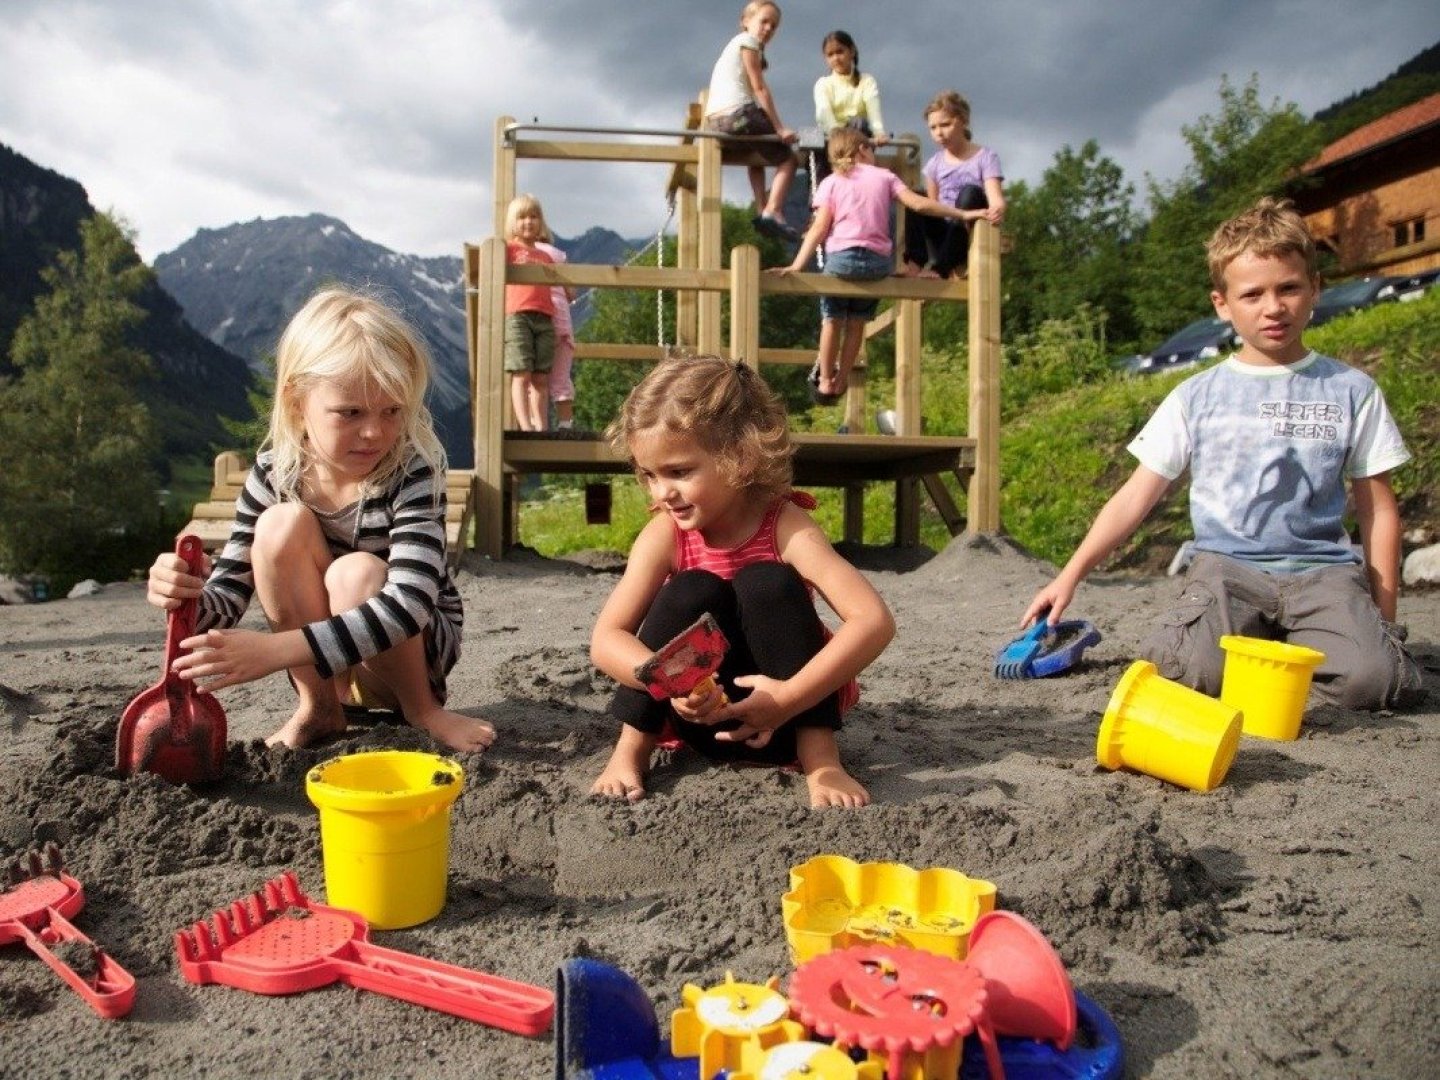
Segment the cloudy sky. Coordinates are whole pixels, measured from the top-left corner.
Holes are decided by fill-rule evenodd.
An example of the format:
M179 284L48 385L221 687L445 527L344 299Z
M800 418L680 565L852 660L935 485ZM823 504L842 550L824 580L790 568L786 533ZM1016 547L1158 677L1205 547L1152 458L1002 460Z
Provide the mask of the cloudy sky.
M148 261L199 230L262 217L322 212L342 219L366 238L407 254L458 254L462 243L488 235L493 123L499 115L556 125L675 128L737 24L737 0L0 0L0 143L85 185L93 203L127 218ZM1262 99L1293 101L1308 113L1378 81L1440 37L1440 5L1432 0L1012 0L966 4L942 0L786 0L780 31L767 52L781 116L794 127L813 123L810 87L824 71L819 42L837 25L856 37L863 68L877 75L890 128L924 133L920 110L935 90L956 87L972 100L975 138L999 151L1009 179L1037 181L1059 147L1095 138L1141 190L1145 174L1171 179L1188 160L1179 128L1216 108L1222 75L1240 84L1256 73ZM632 237L653 233L664 219L664 166L522 163L520 187L540 195L553 229L569 237L599 223ZM733 169L726 196L747 198L742 172Z

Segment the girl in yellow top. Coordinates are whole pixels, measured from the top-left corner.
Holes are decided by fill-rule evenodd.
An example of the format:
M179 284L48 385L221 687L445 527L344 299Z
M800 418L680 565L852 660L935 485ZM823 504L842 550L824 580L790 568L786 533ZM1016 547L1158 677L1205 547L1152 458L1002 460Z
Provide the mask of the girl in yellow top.
M862 73L859 68L858 49L851 35L841 29L827 34L822 43L822 53L831 72L814 83L814 98L817 126L827 135L839 127L855 127L880 146L889 141L883 122L878 84L872 75Z

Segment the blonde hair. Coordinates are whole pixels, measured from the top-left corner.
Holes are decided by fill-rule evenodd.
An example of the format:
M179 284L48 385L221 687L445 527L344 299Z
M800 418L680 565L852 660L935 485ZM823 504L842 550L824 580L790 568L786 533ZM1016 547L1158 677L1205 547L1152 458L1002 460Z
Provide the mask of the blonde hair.
M540 239L551 243L552 236L539 200L535 195L526 193L515 196L507 206L504 228L504 239L513 240L515 236L519 219L522 215L532 213L540 219Z
M827 139L827 156L834 171L841 175L846 175L853 169L858 155L861 150L871 145L871 138L856 128L838 128L830 133Z
M776 25L777 31L783 16L779 4L769 0L749 0L742 9L739 21L742 28L747 20L758 11L765 7L773 7L776 13ZM768 60L765 56L763 44L760 50L762 71L768 68Z
M1249 252L1260 257L1276 257L1297 254L1303 259L1307 276L1313 279L1317 273L1318 256L1313 238L1291 200L1266 196L1246 211L1222 223L1213 233L1206 246L1208 265L1213 289L1223 294L1225 289L1224 271L1239 255Z
M791 491L793 450L785 407L759 374L744 364L713 355L694 356L672 352L632 389L605 435L616 449L629 455L633 437L657 429L689 437L716 460L717 470L726 484L765 500Z
M403 422L402 434L365 480L364 491L367 495L383 490L401 473L412 455L417 454L436 472L436 499L443 487L447 461L424 400L432 369L429 353L417 331L391 307L358 290L338 286L321 289L293 316L280 338L277 352L275 391L268 436L262 446L273 454L273 482L282 499L297 501L308 456L303 416L306 395L318 384L326 381L359 382L367 393L390 398L400 405Z
M971 107L966 98L955 90L943 90L923 110L923 117L927 122L930 115L938 110L958 119L961 123L967 140L973 138L970 127L971 117Z

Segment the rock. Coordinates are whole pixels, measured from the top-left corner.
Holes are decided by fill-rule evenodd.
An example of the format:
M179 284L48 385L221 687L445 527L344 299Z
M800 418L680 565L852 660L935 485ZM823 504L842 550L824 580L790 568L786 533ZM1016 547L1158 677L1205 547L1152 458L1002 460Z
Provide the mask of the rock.
M1405 546L1413 549L1428 546L1435 542L1434 536L1430 529L1422 526L1418 526L1405 532L1403 538Z
M1405 585L1432 584L1440 583L1440 543L1412 551L1405 559L1402 572L1402 580Z
M94 579L86 579L75 584L67 594L67 599L73 599L91 596L97 594L103 590L104 586Z

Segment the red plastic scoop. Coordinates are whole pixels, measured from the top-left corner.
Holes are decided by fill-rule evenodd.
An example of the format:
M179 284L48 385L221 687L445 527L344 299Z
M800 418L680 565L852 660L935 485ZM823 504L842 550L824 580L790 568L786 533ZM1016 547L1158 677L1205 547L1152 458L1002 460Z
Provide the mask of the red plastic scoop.
M67 919L82 909L86 900L79 881L61 872L60 851L51 843L42 853L31 852L17 863L12 875L22 879L0 894L0 946L20 939L103 1018L118 1018L130 1012L135 998L135 979Z
M338 981L523 1035L539 1035L549 1027L554 1011L554 994L549 990L414 956L368 943L368 923L354 912L313 903L301 890L295 875L288 872L267 882L262 889L176 934L175 941L182 975L196 984L220 983L271 996L307 991Z
M119 770L128 775L143 771L154 772L174 784L212 782L223 777L227 733L224 709L213 695L199 693L192 681L180 678L171 668L181 653L180 642L194 634L197 603L193 600L184 601L168 613L164 669L160 681L138 694L125 709L118 729L116 759ZM201 566L202 545L198 536L186 535L179 538L176 551L193 572Z
M635 669L635 677L642 682L655 700L684 698L713 678L730 644L708 611Z

